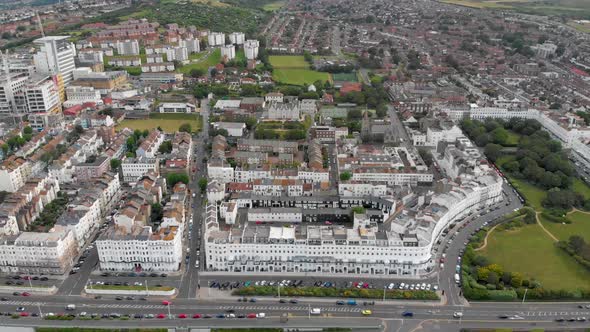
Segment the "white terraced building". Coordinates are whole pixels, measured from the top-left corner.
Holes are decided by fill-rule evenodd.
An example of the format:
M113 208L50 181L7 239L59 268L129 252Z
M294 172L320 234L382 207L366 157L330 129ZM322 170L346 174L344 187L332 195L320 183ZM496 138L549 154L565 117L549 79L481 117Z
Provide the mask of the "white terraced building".
M366 215L355 214L354 227L332 226L292 225L288 227L245 223L233 225L228 229L218 227L216 206L207 206L205 245L207 269L240 273L247 272L298 272L379 275L399 275L418 276L426 273L433 266L431 251L432 247L444 229L453 222L480 208L502 201L502 179L488 166L482 165L476 174L464 174L461 183L449 183L447 192L415 198L416 203L393 215L380 227L370 221Z

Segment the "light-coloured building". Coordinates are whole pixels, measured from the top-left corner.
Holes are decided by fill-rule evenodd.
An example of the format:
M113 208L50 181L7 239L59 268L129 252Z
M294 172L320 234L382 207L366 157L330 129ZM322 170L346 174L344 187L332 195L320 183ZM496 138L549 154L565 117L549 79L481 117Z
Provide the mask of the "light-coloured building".
M246 129L246 124L241 122L216 122L212 123L212 125L216 130L222 129L227 130L229 136L234 137L242 137Z
M245 55L248 60L254 60L258 57L259 47L259 41L257 40L247 40L244 44L244 49Z
M58 87L52 79L42 78L38 80L32 80L24 87L24 97L26 105L26 109L28 113L53 113L61 110L60 92Z
M244 44L245 38L245 34L242 32L231 32L233 33L229 34L229 39L231 44L235 44L240 45Z
M126 158L121 164L121 169L122 173L123 181L129 183L134 183L140 179L149 172L154 172L157 176L160 172L159 167L160 162L158 158L148 158L140 157L138 158Z
M57 225L53 227L48 233L42 233L24 232L14 236L0 236L0 271L7 273L44 274L49 274L62 275L66 273L71 269L74 260L78 253L78 247L73 231L65 227Z
M114 217L114 225L110 227L100 235L96 242L99 259L100 269L106 271L140 272L144 271L167 272L179 270L183 257L182 236L184 224L170 226L166 224L184 222L184 216L180 216L178 208L182 209L182 205L171 204L169 212L175 209L175 213L167 213L164 225L155 230L149 224L152 203L160 203L166 185L165 180L151 175L146 175L137 183L133 192L127 199L123 207ZM177 192L175 186L173 197L174 202L182 202L187 193L185 187L184 194Z
M40 74L54 75L59 74L62 78L65 86L69 85L73 78L72 73L75 68L75 58L76 52L75 47L72 43L68 41L69 36L49 36L37 39L32 43L40 49L34 56L34 63L37 70Z
M188 103L161 103L158 107L158 111L161 113L192 113L196 111L196 107L194 104Z
M157 72L171 72L175 70L175 66L173 62L163 62L159 63L150 63L142 64L141 67L142 73Z
M165 52L167 59L168 62L176 61L180 61L180 62L188 60L188 55L189 53L187 48L185 47L171 47L165 49Z
M28 178L31 174L31 165L25 159L21 157L12 156L4 160L0 166L0 191L15 192L23 186Z
M64 107L69 107L86 103L93 103L97 105L103 104L102 98L99 90L94 89L94 87L90 87L76 86L72 85L68 87L67 86L66 91L67 101L63 103Z
M287 103L273 102L268 103L268 119L272 120L289 121L296 121L300 120L301 116L301 112L299 100Z
M124 41L117 41L116 45L115 46L118 54L121 55L138 55L140 54L140 50L139 43L137 40L126 40Z
M354 226L324 226L297 224L288 227L257 224L253 222L247 222L228 228L220 228L215 205L208 205L206 215L206 240L205 245L207 269L239 273L257 272L276 273L332 273L343 274L417 276L426 274L433 266L431 249L443 230L456 220L478 209L501 201L502 181L489 167L481 177L464 177L461 184L450 184L445 192L415 200L429 203L404 206L404 210L389 217L388 223L380 227L366 214L354 214ZM265 209L265 215L252 215L251 221L260 218L274 219ZM293 218L284 217L290 222Z
M221 55L222 59L225 59L226 61L233 60L235 57L236 56L235 45L231 44L227 45L225 45L220 47L221 51Z
M156 156L158 149L162 143L164 141L165 137L163 133L156 129L150 132L150 134L146 137L144 139L136 151L136 157L154 158Z
M186 39L182 40L179 42L179 46L184 47L186 48L189 54L195 53L199 53L201 51L200 47L200 43L199 39L195 38L193 39Z
M209 32L208 36L208 45L211 47L225 45L225 34L220 32Z

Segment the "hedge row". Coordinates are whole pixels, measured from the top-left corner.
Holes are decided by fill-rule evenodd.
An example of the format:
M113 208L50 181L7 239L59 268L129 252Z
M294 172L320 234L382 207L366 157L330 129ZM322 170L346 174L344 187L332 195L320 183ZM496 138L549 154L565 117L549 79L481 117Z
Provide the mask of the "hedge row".
M575 259L578 263L586 268L586 269L590 270L590 262L579 255L569 246L567 242L564 241L560 241L555 245L559 248L563 250L569 255Z
M377 289L340 288L304 287L282 287L280 290L282 296L291 297L327 297L354 298L383 299L383 290ZM422 290L385 290L385 299L403 299L426 300L439 300L438 296L434 291ZM232 294L240 296L251 296L255 295L262 296L273 296L277 295L277 288L272 286L251 286L234 290Z

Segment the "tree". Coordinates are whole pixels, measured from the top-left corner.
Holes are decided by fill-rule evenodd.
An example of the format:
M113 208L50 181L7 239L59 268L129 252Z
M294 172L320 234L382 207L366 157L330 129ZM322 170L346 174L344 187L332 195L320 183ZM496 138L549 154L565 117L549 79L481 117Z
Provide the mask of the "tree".
M487 282L489 284L497 285L499 282L499 278L498 274L492 271L490 271L488 275Z
M252 130L257 123L257 121L256 117L248 117L245 121L246 127L248 130Z
M208 182L206 178L200 178L198 181L198 185L201 192L204 193L206 190Z
M31 135L33 133L33 129L29 126L27 126L23 128L23 134L26 134Z
M190 70L190 76L194 78L196 78L201 77L205 75L205 70L199 68L195 68Z
M9 145L5 143L1 145L1 148L3 152L4 156L5 158L9 150Z
M84 128L80 125L75 125L74 130L75 133L78 134L82 134L84 132Z
M250 84L245 84L247 85L242 85L240 93L241 96L247 96L247 97L251 96L255 96L258 94L256 85Z
M110 166L112 171L118 171L118 170L121 165L121 160L114 158L110 160Z
M490 272L489 269L486 267L478 267L477 270L477 279L480 281L487 281Z
M170 187L174 187L178 182L183 182L181 183L188 184L189 182L189 178L187 174L183 173L169 173L166 178L167 182Z
M142 137L144 137L144 138L148 136L149 135L149 131L148 129L144 129L142 132Z
M501 127L496 127L491 133L491 139L494 143L502 145L505 145L508 139L509 135L507 130Z
M360 206L354 206L356 207L352 207L352 209L351 209L354 214L363 214L367 211L366 210L364 207Z
M172 142L168 140L163 142L162 143L158 149L158 152L163 154L170 153L171 153L173 148L172 143Z
M179 131L181 132L185 132L190 133L192 132L192 128L190 123L184 123L179 127Z
M433 162L433 158L432 154L428 149L424 148L418 148L418 151L421 157L427 166L431 166Z
M306 62L311 63L313 62L313 58L310 52L306 51L304 51L303 55L304 59Z
M522 274L518 272L512 272L511 274L511 278L510 283L512 287L517 288L521 287L523 279L524 279Z
M484 151L485 155L494 163L501 154L502 146L497 144L490 143L485 146Z
M343 181L347 181L351 179L352 178L352 174L350 172L346 171L340 174L340 180Z

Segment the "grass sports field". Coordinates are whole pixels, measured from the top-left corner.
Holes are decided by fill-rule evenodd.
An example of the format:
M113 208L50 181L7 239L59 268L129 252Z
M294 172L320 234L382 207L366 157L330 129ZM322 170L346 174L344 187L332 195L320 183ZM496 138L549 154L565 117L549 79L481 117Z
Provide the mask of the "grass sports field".
M324 81L331 80L329 73L319 72L309 69L309 64L303 60L303 56L270 56L270 62L274 68L273 73L273 80L286 84L298 85L311 84L318 80Z
M141 130L148 129L148 130L160 127L167 133L173 133L178 131L178 129L182 124L187 123L191 124L193 132L201 129L202 123L201 116L196 114L169 114L151 113L149 119L126 119L117 125L117 129L128 127L134 130L137 129Z
M357 74L354 72L350 73L338 73L332 74L333 80L336 81L356 82L358 81L357 78Z
M504 231L494 231L488 238L487 247L480 252L493 262L504 266L506 270L520 272L528 278L534 278L542 283L545 288L552 289L577 289L581 288L590 289L590 272L560 249L554 246L554 242L541 228L538 224L524 226L516 230Z

